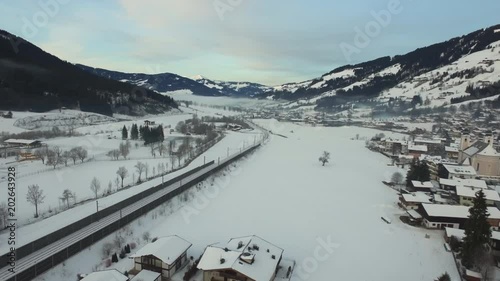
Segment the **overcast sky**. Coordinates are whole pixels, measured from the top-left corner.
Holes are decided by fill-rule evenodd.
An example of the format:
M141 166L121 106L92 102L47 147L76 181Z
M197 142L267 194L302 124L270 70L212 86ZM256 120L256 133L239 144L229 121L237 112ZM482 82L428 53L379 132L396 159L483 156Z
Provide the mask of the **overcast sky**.
M500 0L473 1L467 0L346 0L342 1L328 0L274 0L270 1L256 0L87 0L20 0L10 1L2 0L0 4L0 28L26 39L64 60L117 71L150 73L169 72L189 77L200 74L209 78L223 80L260 82L269 85L301 81L317 77L339 66L371 60L381 56L403 54L418 48L500 23ZM356 30L365 31L368 26L369 43L355 44ZM347 57L340 46L352 46ZM391 16L377 21L374 13Z

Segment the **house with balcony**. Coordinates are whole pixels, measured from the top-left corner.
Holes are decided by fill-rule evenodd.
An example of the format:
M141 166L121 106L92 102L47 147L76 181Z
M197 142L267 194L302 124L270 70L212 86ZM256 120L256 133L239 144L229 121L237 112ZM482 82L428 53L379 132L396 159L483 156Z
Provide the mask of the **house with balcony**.
M174 235L174 236L161 237L145 246L129 257L134 259L134 266L133 271L139 274L142 270L146 270L154 272L160 273L162 278L170 278L188 263L187 252L192 245L191 243L178 236Z

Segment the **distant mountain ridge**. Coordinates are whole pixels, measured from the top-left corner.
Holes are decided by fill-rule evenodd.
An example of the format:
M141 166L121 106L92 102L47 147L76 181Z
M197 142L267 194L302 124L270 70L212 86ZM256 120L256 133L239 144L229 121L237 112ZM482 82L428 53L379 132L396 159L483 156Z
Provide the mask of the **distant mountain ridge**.
M261 84L249 82L235 82L229 81L211 80L200 75L198 75L192 78L195 81L205 86L218 91L223 95L227 96L238 97L247 97L252 98L272 90L272 87L266 86Z
M0 95L2 99L0 110L29 110L42 112L63 107L71 108L108 115L115 113L135 115L141 115L159 113L167 111L177 107L175 101L169 97L145 88L101 77L87 72L44 51L31 43L0 29Z
M291 83L275 87L271 90L255 96L259 98L268 98L297 101L304 105L315 105L326 108L355 100L379 99L383 97L392 98L410 98L414 95L421 94L425 96L427 92L432 92L436 99L441 98L449 102L461 95L468 95L465 89L468 83L488 83L493 84L500 80L500 61L498 57L500 36L500 24L488 28L479 30L466 35L418 49L403 55L382 57L374 60L352 65L346 65L335 69L317 78L297 83ZM412 87L416 90L408 88L398 92L399 87ZM473 60L478 64L473 66L469 61ZM419 83L411 84L415 80L419 80Z
M95 68L79 64L75 65L85 71L86 71L103 77L144 87L158 92L165 93L183 90L190 90L194 95L207 96L219 96L224 94L214 89L205 86L190 79L171 73L148 74L138 73L126 73L98 68Z

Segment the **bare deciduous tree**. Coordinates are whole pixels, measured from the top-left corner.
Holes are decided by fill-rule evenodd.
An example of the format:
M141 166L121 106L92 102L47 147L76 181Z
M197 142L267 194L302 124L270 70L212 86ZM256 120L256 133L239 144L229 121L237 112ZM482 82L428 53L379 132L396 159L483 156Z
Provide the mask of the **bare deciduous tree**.
M121 154L120 150L116 149L109 151L106 155L111 158L111 159L118 160Z
M322 155L322 156L319 157L319 160L322 164L322 166L325 166L326 163L329 163L330 157L330 153L326 151L324 151Z
M121 178L117 177L115 179L115 186L118 191L120 187L120 179Z
M66 202L68 210L70 207L69 202L70 204L69 199L70 199L75 197L73 193L68 189L65 189L63 192L62 197L60 199L64 202Z
M127 143L122 143L119 145L119 149L120 155L124 157L125 160L130 153L130 144L129 142Z
M46 149L42 148L39 149L38 149L34 152L34 156L43 161L41 162L44 164L45 164L45 160L47 156Z
M148 163L146 163L145 165L145 169L144 172L145 170L146 181L148 179L148 175L149 171L150 168Z
M141 176L145 169L146 168L144 163L140 162L136 162L138 163L134 166L139 174L138 178L138 182L141 182Z
M124 177L125 179L128 175L128 170L124 167L120 167L117 172L117 174L121 179L121 186L123 189L123 185Z
M82 147L78 147L77 146L76 151L78 158L81 160L82 164L87 157L88 157L88 153L86 149Z
M78 158L77 148L72 148L69 152L69 156L73 161L74 166L76 163L76 161Z
M38 206L44 202L45 196L43 195L43 191L37 184L28 186L28 191L26 197L27 201L33 205L35 206L35 218L39 217L38 216Z
M392 183L398 184L402 184L403 182L404 177L403 176L400 172L396 172L392 175L391 179Z
M98 197L98 192L100 191L101 187L99 180L95 177L91 180L90 189L94 192L96 200Z
M68 151L64 151L62 154L62 162L66 165L64 166L68 166L68 162L71 157L71 153Z
M62 163L62 160L55 151L51 150L48 150L47 153L47 165L53 166L54 169L60 164Z

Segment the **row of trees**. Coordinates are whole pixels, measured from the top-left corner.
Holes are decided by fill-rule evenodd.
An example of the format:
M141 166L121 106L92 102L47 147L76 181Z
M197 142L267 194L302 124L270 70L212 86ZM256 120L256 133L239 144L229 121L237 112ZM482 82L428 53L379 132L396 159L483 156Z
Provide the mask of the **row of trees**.
M37 218L39 215L38 209L39 205L44 203L45 199L45 195L42 189L36 184L28 186L28 191L26 195L26 200L35 207L35 213L34 217ZM69 210L70 207L70 200L71 198L75 204L76 202L76 194L68 189L65 189L62 194L62 195L59 199L66 205ZM0 206L0 217L2 213L2 208Z
M122 156L125 160L130 153L131 145L131 144L128 140L124 143L120 143L118 149L116 149L109 151L106 155L111 158L115 160L117 160Z
M142 126L138 127L137 124L132 124L130 131L130 135L125 125L122 129L122 139L126 140L130 137L131 140L138 140L140 139L144 141L146 145L152 143L161 142L165 139L164 134L163 127L160 125L156 127Z
M75 147L68 151L63 151L59 146L55 146L50 149L48 147L40 148L34 151L34 156L41 160L43 164L46 164L54 167L54 169L59 165L63 164L67 166L69 161L72 160L74 165L78 159L83 163L86 158L88 157L88 153L86 149L82 147Z

